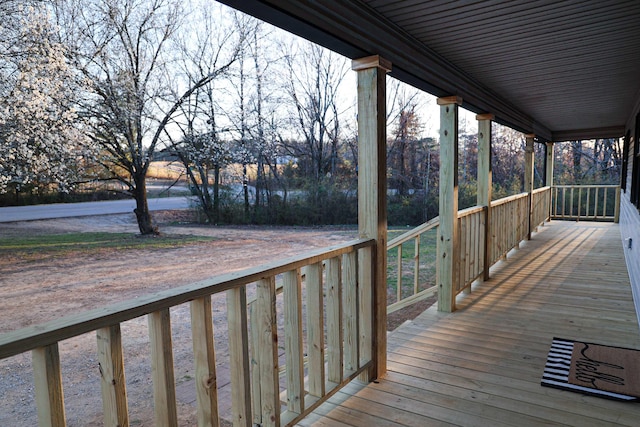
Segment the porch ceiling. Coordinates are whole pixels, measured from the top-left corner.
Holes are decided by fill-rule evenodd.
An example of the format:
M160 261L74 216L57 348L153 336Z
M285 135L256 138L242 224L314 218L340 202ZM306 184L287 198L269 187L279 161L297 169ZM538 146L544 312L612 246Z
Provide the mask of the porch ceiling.
M546 140L559 140L622 136L625 125L640 98L640 0L426 0L220 0L230 5L352 58L378 54L391 61L394 67L391 75L437 96L459 95L471 111L494 113L498 121Z

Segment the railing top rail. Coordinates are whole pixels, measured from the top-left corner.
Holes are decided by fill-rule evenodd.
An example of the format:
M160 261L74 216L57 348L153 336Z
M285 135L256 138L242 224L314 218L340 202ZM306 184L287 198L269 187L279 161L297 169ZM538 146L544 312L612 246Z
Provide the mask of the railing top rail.
M116 304L91 310L51 321L46 323L32 326L0 335L0 359L9 357L44 346L143 316L150 313L185 303L198 298L222 292L288 271L376 244L374 239L359 239L330 247L308 252L302 255L240 271L228 273L198 282L144 296Z
M432 219L413 229L408 231L397 237L388 242L387 246L387 250L393 249L401 244L406 242L427 231L438 226L439 224L439 216Z
M620 185L612 184L605 184L601 185L595 184L587 184L585 185L555 185L552 187L557 188L618 188L619 186Z
M521 193L496 200L491 202L491 207L497 206L508 203L512 201L518 200L522 198L528 197L528 193L524 192L526 193Z
M533 190L532 193L535 194L548 190L552 188L549 186L545 186Z
M458 218L460 218L478 213L482 212L487 208L483 206L473 206L475 207L471 207L458 211Z

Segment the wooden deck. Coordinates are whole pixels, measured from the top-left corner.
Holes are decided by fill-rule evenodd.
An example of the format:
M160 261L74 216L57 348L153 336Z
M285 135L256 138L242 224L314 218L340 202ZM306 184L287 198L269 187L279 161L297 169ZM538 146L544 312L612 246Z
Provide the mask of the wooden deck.
M433 307L388 336L388 374L376 384L353 383L299 424L305 426L426 426L449 425L472 426L515 426L568 425L583 426L640 425L640 403L623 403L542 387L540 381L550 343L553 337L575 339L640 349L640 335L617 224L557 222L546 225L518 250L493 268L491 280L477 286L472 294L458 298L458 311L451 314L438 313Z

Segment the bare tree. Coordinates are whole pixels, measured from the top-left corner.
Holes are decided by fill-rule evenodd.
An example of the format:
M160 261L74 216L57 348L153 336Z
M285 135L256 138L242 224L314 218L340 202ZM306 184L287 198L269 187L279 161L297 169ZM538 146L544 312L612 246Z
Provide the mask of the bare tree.
M216 85L217 82L227 77L232 66L241 56L247 33L251 28L234 18L234 26L221 25L225 21L233 20L220 6L216 8L209 4L202 4L189 27L191 31L187 32L183 38L180 48L184 72L190 85L195 85L204 76L210 76L210 80L195 91L189 102L183 103L180 108L180 116L174 122L181 132L181 137L177 142L167 130L167 138L172 141L170 151L177 155L185 167L192 188L198 198L201 208L211 223L218 223L220 215L220 172L222 167L231 162L232 158L231 139L222 137L231 129L221 126L219 118L223 113L219 100L226 92L222 85ZM213 177L213 189L209 184ZM175 89L175 98L180 93Z
M182 2L177 0L70 0L61 4L59 11L64 20L69 44L73 45L77 65L91 84L91 94L84 106L85 112L92 120L93 127L92 136L102 148L103 154L98 161L107 169L111 178L122 182L136 201L135 213L141 235L154 234L158 231L152 220L147 201L146 177L149 166L165 132L182 104L189 100L195 91L215 78L216 74L203 75L185 84L181 93L176 96L166 78L174 60L171 43L187 14L182 8Z
M341 138L341 122L342 114L339 99L341 85L349 69L345 59L316 45L306 43L300 45L300 51L296 53L292 52L285 57L287 66L288 78L285 84L285 89L290 98L293 107L292 120L293 129L302 136L302 145L287 147L296 158L307 159L309 173L317 183L328 174L335 175L339 157Z

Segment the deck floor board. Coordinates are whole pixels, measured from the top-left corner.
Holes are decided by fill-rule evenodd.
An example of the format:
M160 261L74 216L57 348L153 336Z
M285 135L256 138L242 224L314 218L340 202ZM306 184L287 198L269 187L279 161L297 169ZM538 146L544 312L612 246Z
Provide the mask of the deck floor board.
M449 425L472 426L529 426L546 425L605 426L618 425L637 426L640 421L640 403L624 403L543 387L540 381L552 337L558 337L640 349L640 335L618 225L598 223L577 223L556 221L543 227L504 260L492 268L491 279L474 287L473 293L458 298L456 313L437 313L435 305L388 336L388 373L375 384L352 383L300 424L307 426L335 425L371 427L376 426L428 426Z

